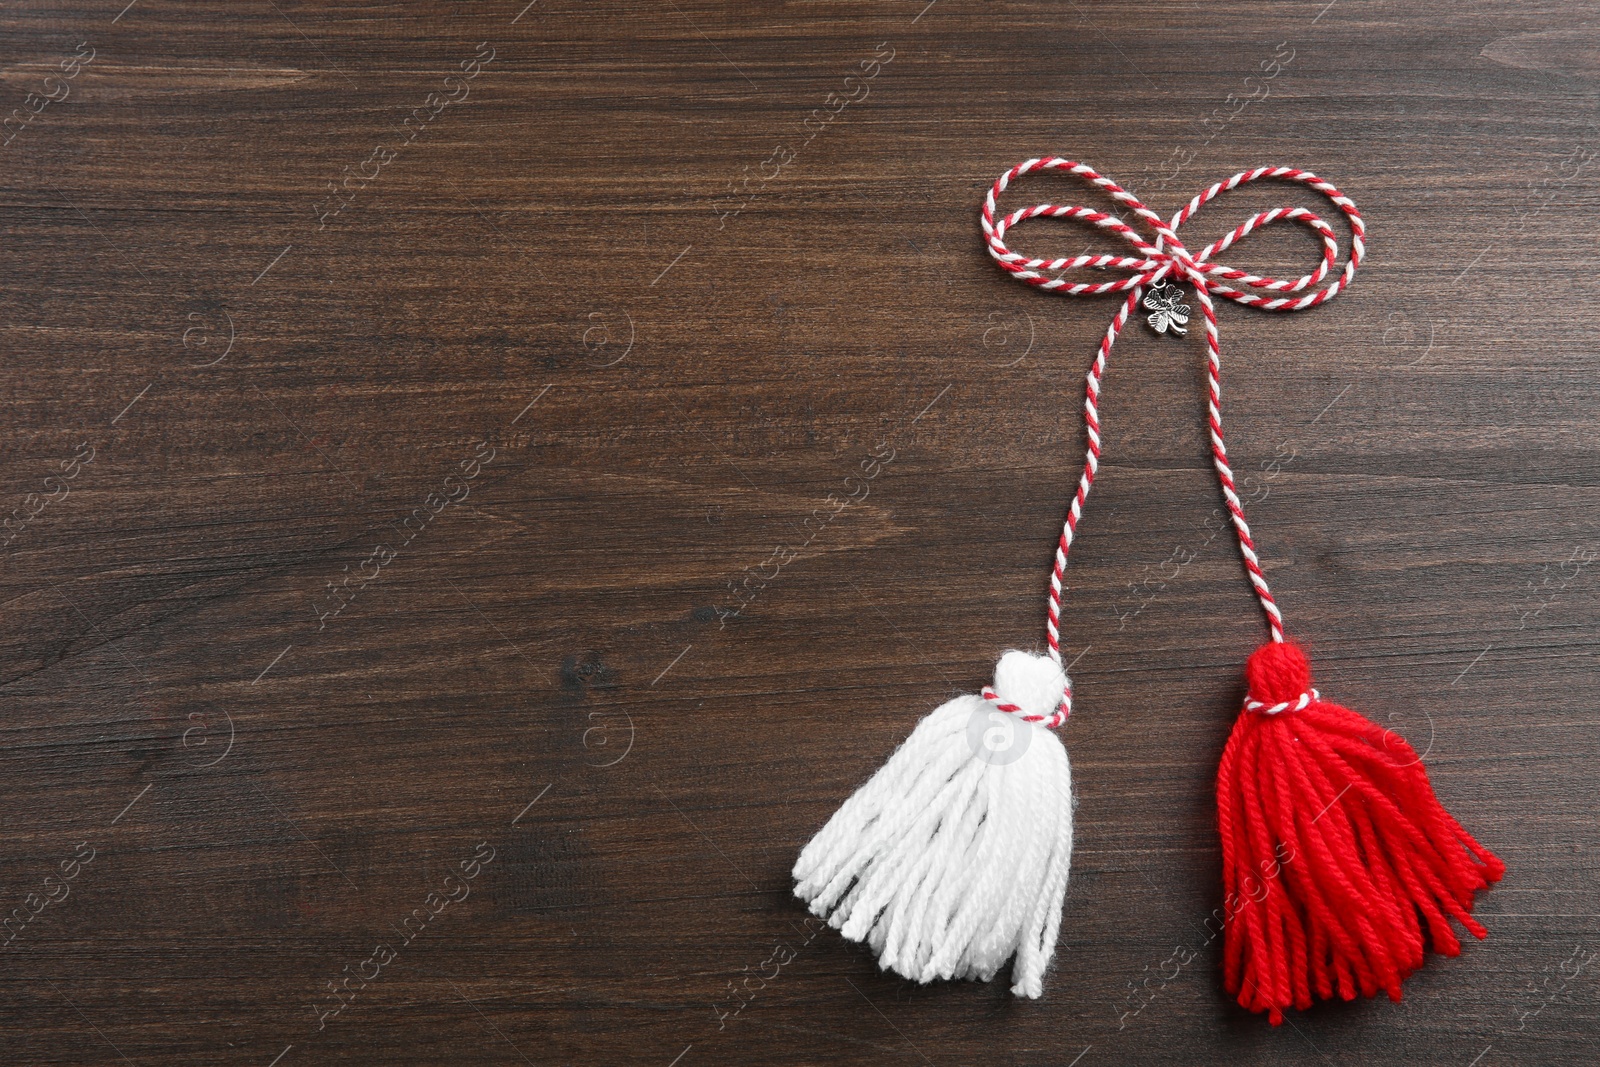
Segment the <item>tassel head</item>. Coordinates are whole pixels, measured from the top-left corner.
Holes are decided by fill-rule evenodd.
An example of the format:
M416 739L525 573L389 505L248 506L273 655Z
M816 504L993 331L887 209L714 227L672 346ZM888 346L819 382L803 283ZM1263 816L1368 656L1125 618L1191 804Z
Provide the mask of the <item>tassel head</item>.
M918 982L955 977L989 980L1013 956L1013 993L1037 998L1056 941L1070 865L1072 785L1066 751L1050 727L1064 721L1069 681L1059 664L1049 657L1011 650L998 663L993 684L980 695L956 696L925 717L879 771L848 799L803 850L794 868L796 896L849 939L868 943L882 967Z
M1470 916L1475 893L1503 875L1503 863L1475 840L1439 803L1417 753L1405 739L1346 708L1324 701L1312 686L1309 661L1298 645L1274 641L1255 651L1245 668L1250 691L1223 754L1217 784L1225 895L1224 984L1241 1005L1280 1023L1286 1008L1309 1008L1314 998L1373 996L1381 990L1398 1002L1402 980L1422 964L1426 938L1435 952L1452 957L1460 951L1451 918L1481 939L1488 932Z
M1311 672L1309 660L1302 649L1294 643L1285 641L1265 643L1251 655L1246 665L1248 692L1247 700L1272 706L1281 703L1294 703L1303 694L1311 691Z

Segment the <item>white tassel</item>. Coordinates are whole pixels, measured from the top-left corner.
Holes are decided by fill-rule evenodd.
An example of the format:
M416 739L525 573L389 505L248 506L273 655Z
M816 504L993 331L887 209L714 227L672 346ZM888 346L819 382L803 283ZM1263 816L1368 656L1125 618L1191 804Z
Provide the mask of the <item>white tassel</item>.
M1070 765L1064 747L1052 730L1023 716L1052 717L1069 684L1062 667L1051 658L1009 650L995 667L994 701L975 695L956 696L922 719L884 766L846 801L803 850L794 868L795 894L848 939L869 943L884 968L921 983L954 977L988 980L1015 954L1012 993L1033 998L1041 996L1044 972L1054 951L1069 872L1072 834ZM1000 703L1017 707L1015 714L999 711Z

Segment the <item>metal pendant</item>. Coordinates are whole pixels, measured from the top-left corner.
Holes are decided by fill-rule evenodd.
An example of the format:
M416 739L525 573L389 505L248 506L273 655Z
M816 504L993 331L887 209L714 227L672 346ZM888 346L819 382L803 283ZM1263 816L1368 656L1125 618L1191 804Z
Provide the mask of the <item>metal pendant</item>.
M1170 332L1178 336L1185 336L1191 308L1180 302L1183 290L1179 287L1162 282L1151 288L1142 301L1144 307L1153 313L1147 316L1148 325L1158 334Z

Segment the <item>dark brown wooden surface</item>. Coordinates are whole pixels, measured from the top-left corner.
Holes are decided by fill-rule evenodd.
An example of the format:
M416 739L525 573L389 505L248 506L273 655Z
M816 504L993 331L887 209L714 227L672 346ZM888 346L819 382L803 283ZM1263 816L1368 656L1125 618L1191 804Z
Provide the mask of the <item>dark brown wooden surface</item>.
M9 1064L1195 1064L1592 1064L1600 1038L1596 665L1600 578L1600 305L1594 300L1600 36L1582 3L769 3L222 3L11 4L0 17L3 208L0 625L0 911L14 916L0 960L0 1061ZM1211 778L1261 626L1232 545L1205 525L1219 501L1203 437L1201 346L1130 330L1106 378L1106 461L1073 558L1064 627L1079 699L1066 739L1079 795L1076 855L1057 964L1041 1002L1014 1002L1001 983L917 986L882 975L862 948L806 928L787 873L800 846L934 704L984 684L998 650L1042 641L1042 582L1081 457L1081 379L1116 301L1051 298L1006 281L983 254L975 213L994 175L1032 154L1087 160L1168 213L1209 182L1265 162L1312 168L1348 191L1370 220L1371 259L1348 293L1295 316L1222 307L1227 426L1269 574L1325 690L1425 747L1440 797L1510 868L1478 907L1492 937L1413 976L1404 1001L1322 1005L1275 1030L1227 1001L1207 918L1220 903ZM1302 234L1261 234L1226 259L1285 274L1316 256ZM1212 238L1261 207L1319 199L1277 188L1224 196L1191 226ZM1017 243L1067 255L1098 244L1081 230L1035 222ZM1032 178L1012 203L1083 199L1070 181ZM366 986L335 1016L329 985L360 973ZM806 516L866 491L819 530ZM845 480L893 450L869 483Z

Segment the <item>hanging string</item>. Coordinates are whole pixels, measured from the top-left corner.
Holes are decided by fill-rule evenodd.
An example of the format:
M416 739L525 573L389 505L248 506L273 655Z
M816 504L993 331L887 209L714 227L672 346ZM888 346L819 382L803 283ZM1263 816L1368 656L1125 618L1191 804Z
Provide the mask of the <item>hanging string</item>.
M1214 463L1245 567L1275 643L1285 641L1283 619L1263 572L1226 453L1221 420L1220 351L1213 295L1271 311L1296 311L1328 301L1350 282L1364 254L1364 223L1353 201L1309 171L1284 167L1265 167L1244 171L1199 193L1168 223L1124 189L1086 165L1058 157L1027 160L998 177L985 200L980 220L991 256L1011 277L1047 291L1078 297L1124 291L1128 295L1110 323L1086 379L1084 414L1086 449L1084 467L1057 546L1048 599L1046 628L1049 655L1059 663L1059 615L1065 566L1081 512L1097 473L1101 449L1098 410L1101 382L1112 346L1147 288L1169 282L1193 285L1204 320L1208 352L1207 375L1208 424ZM1198 209L1223 192L1265 177L1301 183L1328 197L1345 215L1351 230L1351 253L1341 274L1319 290L1338 262L1338 239L1328 222L1305 208L1277 208L1256 214L1194 256L1186 249L1176 232ZM1212 258L1260 227L1281 220L1304 224L1323 241L1323 259L1314 271L1294 280L1273 279L1212 262ZM1035 204L996 218L996 200L1017 177L1043 171L1061 171L1084 178L1149 223L1157 238L1152 244L1116 215L1076 205ZM1026 257L1007 248L1005 234L1019 223L1040 216L1085 221L1128 242L1138 255L1095 254L1046 260ZM1057 275L1080 267L1132 271L1129 277L1098 283L1070 283ZM1070 689L1063 700L1063 712L1070 712Z

